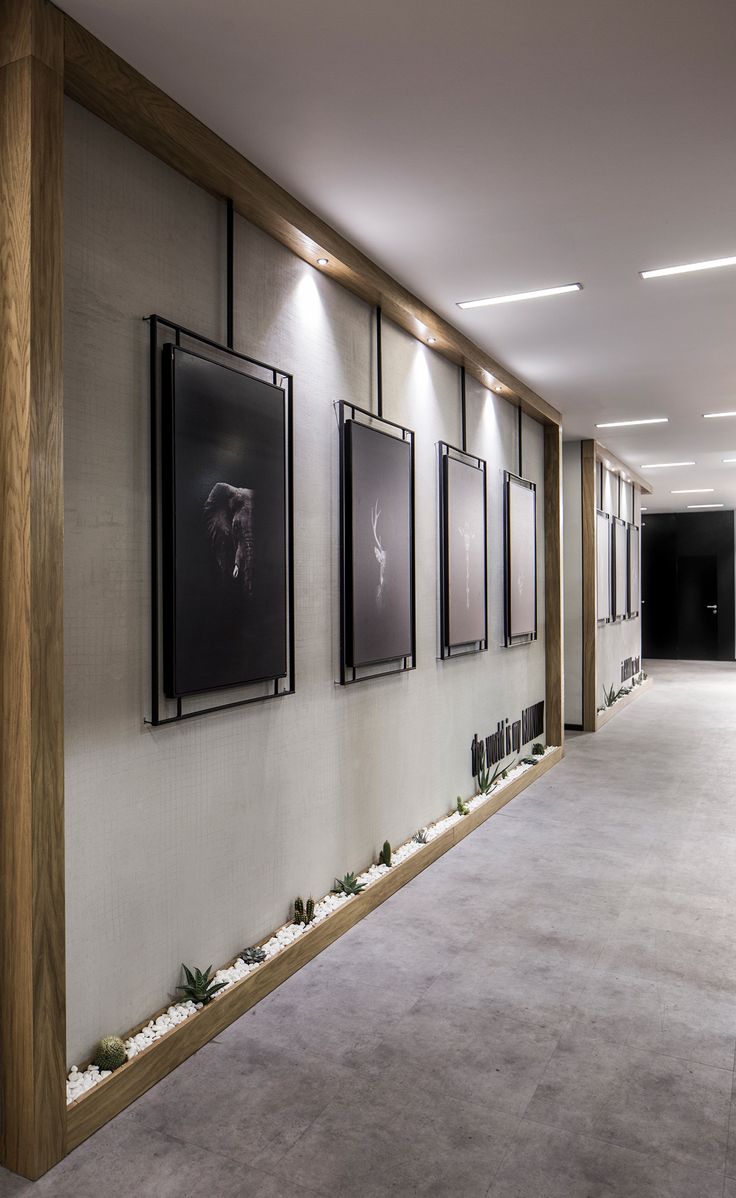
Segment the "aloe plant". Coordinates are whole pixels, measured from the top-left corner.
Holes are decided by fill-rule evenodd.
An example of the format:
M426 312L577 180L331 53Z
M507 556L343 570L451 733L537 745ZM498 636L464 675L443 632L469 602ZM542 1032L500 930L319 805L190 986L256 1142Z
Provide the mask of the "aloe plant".
M480 795L489 795L495 787L499 781L504 780L512 764L502 768L505 756L496 765L492 773L489 766L483 766L476 775L478 783L479 791Z
M428 828L421 828L413 835L413 841L418 844L423 845L429 843Z
M223 982L215 983L211 978L212 965L208 966L204 972L197 968L192 969L182 964L186 979L186 983L176 987L183 992L183 998L202 1005L208 1005L219 991L227 984Z
M337 893L343 893L347 895L357 895L365 889L365 884L358 882L354 872L349 872L341 879L335 879L335 885L332 890Z
M387 839L384 844L379 855L379 864L389 867L391 866L392 858L392 849L389 841Z
M604 686L604 704L606 708L610 708L621 698L630 693L630 688L622 687L617 690L613 684L607 690Z

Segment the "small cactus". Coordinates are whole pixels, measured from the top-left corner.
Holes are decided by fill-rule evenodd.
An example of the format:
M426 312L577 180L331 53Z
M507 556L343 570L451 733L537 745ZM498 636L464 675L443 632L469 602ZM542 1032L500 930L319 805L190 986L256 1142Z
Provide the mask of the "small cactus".
M544 746L541 742L537 742L533 744L531 752L533 756L542 756L546 750Z
M258 964L262 963L266 958L266 953L262 948L255 946L251 946L242 950L239 955L241 960L247 965Z
M301 897L297 897L294 901L294 914L293 923L297 925L302 925L307 926L313 921L314 917L315 904L313 898L309 897L305 903Z
M123 1065L127 1059L127 1055L123 1041L119 1036L110 1035L101 1039L96 1048L93 1063L102 1071L114 1071Z
M466 816L470 813L470 809L468 805L464 802L460 796L457 796L457 802L456 809L458 814L462 816Z
M358 882L354 872L349 872L341 879L335 879L335 885L332 892L339 893L343 893L347 895L356 895L365 889L365 884Z
M391 866L392 858L392 852L390 843L387 839L384 844L379 855L379 864L389 867Z

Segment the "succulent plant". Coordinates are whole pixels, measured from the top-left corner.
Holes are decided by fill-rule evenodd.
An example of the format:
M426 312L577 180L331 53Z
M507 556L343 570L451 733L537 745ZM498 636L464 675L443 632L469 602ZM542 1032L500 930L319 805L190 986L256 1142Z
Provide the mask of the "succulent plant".
M392 858L392 852L390 843L387 839L384 844L379 855L379 864L389 867L391 866Z
M428 828L420 828L414 835L412 839L416 843L421 845L429 843Z
M533 756L542 756L546 750L544 746L541 742L537 742L532 745L531 752Z
M489 767L484 767L478 772L477 778L480 795L489 795L495 787L499 781L505 778L513 762L504 768L502 768L502 764L505 759L505 756L496 765L492 773Z
M257 946L251 946L242 950L239 955L240 959L247 965L258 964L262 963L266 958L266 954L264 950Z
M464 802L460 796L458 796L457 799L456 809L458 814L462 816L466 816L470 813L470 809L468 805Z
M115 1071L127 1061L127 1055L124 1044L121 1038L115 1035L109 1035L100 1040L95 1051L93 1062L100 1070L109 1071Z
M211 979L212 964L203 972L197 968L191 969L183 964L182 966L186 979L186 983L176 987L183 992L183 999L204 1005L209 1004L215 996L226 984L225 982L216 983Z
M537 759L533 757L526 757L520 759L519 764L523 765L534 766L537 764Z
M313 921L314 917L315 904L313 898L309 897L305 904L303 899L299 896L294 901L294 912L293 923L297 925L308 925Z
M604 686L604 704L605 708L609 708L613 706L615 702L631 691L627 688L621 687L618 691L613 684L607 690Z
M343 893L349 895L356 895L365 889L365 884L358 882L354 872L349 872L341 879L335 879L335 885L332 890L337 893Z

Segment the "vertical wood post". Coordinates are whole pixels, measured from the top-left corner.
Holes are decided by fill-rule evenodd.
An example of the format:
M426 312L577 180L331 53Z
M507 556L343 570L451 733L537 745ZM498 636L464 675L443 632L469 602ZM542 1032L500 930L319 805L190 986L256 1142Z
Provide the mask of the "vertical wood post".
M584 440L581 446L582 566L583 626L583 727L585 731L596 732L597 686L597 598L596 513L598 506L596 492L596 448L594 440Z
M63 709L62 296L63 15L44 0L2 0L0 11L0 1162L31 1179L39 1176L63 1156L65 1136L65 986L63 774Z
M550 424L544 427L544 503L545 525L545 669L546 673L545 718L547 744L564 746L563 630L562 555L562 431L560 425Z

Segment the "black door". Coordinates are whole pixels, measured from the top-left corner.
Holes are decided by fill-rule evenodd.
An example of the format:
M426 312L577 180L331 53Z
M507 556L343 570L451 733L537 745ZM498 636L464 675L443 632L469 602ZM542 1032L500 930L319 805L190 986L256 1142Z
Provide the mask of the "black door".
M717 557L713 555L679 557L677 564L677 591L678 657L682 659L713 660L718 659L718 618Z
M699 660L734 660L734 512L725 511L645 514L642 518L642 648L644 657Z

